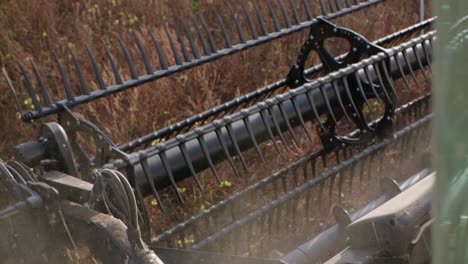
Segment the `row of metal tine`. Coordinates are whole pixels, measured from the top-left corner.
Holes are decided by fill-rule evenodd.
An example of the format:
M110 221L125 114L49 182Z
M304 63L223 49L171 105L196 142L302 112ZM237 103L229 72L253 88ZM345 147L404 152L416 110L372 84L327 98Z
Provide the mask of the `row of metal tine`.
M165 141L174 135L183 133L188 131L198 124L204 124L212 121L224 115L231 114L242 108L246 108L266 99L270 97L276 92L282 88L286 87L287 83L287 79L283 79L250 93L243 95L223 104L198 114L167 127L161 129L152 133L136 139L120 146L119 149L126 152L133 151L137 148L147 148L154 140ZM374 44L384 47L392 47L402 43L406 40L416 37L422 30L426 30L430 28L435 18L431 18L415 25L375 41ZM318 78L323 71L323 67L321 64L312 67L306 70L305 74L310 79ZM339 60L344 57L343 55L336 58Z
M389 87L385 87L383 78L392 80L391 76L396 74L388 71L387 61L392 58L396 61L398 76L402 77L405 85L409 92L413 91L412 85L405 75L409 73L413 77L416 84L420 86L415 74L416 70L421 70L428 83L431 83L428 74L424 72L426 63L429 70L430 54L434 31L389 50L387 54L381 53L321 78L315 80L311 83L255 105L232 115L228 115L223 118L167 141L145 150L139 151L139 159L133 163L140 163L142 166L154 196L162 210L165 211L159 194L149 172L149 158L158 156L176 194L180 201L184 202L166 154L168 150L175 148L179 149L192 177L202 192L203 190L186 146L187 142L191 140L197 141L210 168L217 181L221 183L221 179L204 138L205 135L214 131L223 150L224 159L228 161L236 175L241 176L236 166L221 131L225 129L235 150L235 155L238 156L245 170L249 170L236 135L233 131L232 124L237 121L243 122L246 128L253 147L263 162L264 156L259 146L261 142L255 137L253 128L249 118L254 115L258 114L266 129L266 133L273 146L282 157L283 154L274 135L278 135L286 150L289 150L288 142L285 137L284 131L288 132L296 146L300 145L297 135L293 128L297 126L302 127L308 139L312 142L312 136L306 124L306 119L312 119L319 120L323 114L330 114L337 126L339 121L333 114L340 108L351 122L352 119L348 116L354 115L358 110L350 91L356 88L349 85L349 80L353 79L357 81L357 89L368 103L363 87L366 82L373 89L367 88L367 92L373 93L372 97L381 100L375 86L380 85L384 91L392 91L397 95L393 82L389 81ZM311 90L320 90L323 99L326 103L326 113L319 113L317 109L317 103L311 95ZM297 102L297 97L306 95L312 113L306 113ZM324 91L325 86L333 90L339 103L332 105L328 97L330 93ZM116 168L122 169L128 166L128 162L119 160L113 163ZM408 49L411 49L413 54L417 61L416 66L408 60ZM292 104L295 113L286 112L285 104ZM417 45L424 50L425 58L421 58L416 49ZM345 107L344 102L348 102L353 105L354 113ZM376 80L371 79L370 68L375 72ZM339 91L338 83L343 83L344 92ZM281 117L274 115L274 108L279 110ZM327 131L323 126L322 122L317 122L319 127ZM298 121L292 122L291 116L295 116ZM364 71L365 75L359 76L358 71ZM404 58L405 65L400 61L400 57ZM280 124L285 124L286 129L282 129ZM390 96L389 92L385 92L383 96ZM372 107L368 106L371 112Z
M249 186L198 215L176 226L153 239L153 243L161 243L175 237L180 233L191 233L187 230L197 230L196 224L205 222L204 218L215 217L219 217L214 222L218 223L215 230L228 223L233 222L238 219L240 215L246 214L249 210L249 206L258 208L266 204L270 200L266 198L272 194L276 200L281 195L286 194L300 184L300 174L306 180L315 177L329 168L339 164L355 155L363 150L359 148L347 146L343 148L338 145L336 150L326 152L323 148L295 162L254 184ZM413 123L427 115L430 105L430 96L428 95L416 99L400 107L396 111L396 117L395 129L401 129ZM266 190L271 189L272 184L274 191L269 195L265 195ZM292 187L286 182L293 182ZM254 193L258 193L262 198L256 196ZM281 186L277 187L278 182ZM360 179L362 184L362 176ZM341 189L338 193L342 193ZM246 203L247 199L250 203ZM232 217L225 217L229 215Z
M251 256L253 240L257 240L256 235L262 237L262 244L267 245L275 241L287 241L288 236L303 235L302 239L307 238L310 232L311 218L315 223L324 219L335 204L342 204L342 196L353 197L349 193L357 190L363 186L363 182L370 184L379 179L385 166L383 159L386 149L395 144L401 149L401 157L405 151L413 153L413 146L421 146L429 142L427 134L430 117L426 117L409 126L394 138L370 147L324 172L319 176L313 179L307 179L305 183L272 201L259 209L248 214L220 229L201 240L196 240L194 244L189 246L193 250L205 250L209 248L221 248L221 252L227 251L222 247L232 248L235 242L239 248L245 245ZM239 234L252 233L246 244L239 241L246 241L239 238ZM408 165L408 160L415 161L417 157L413 156L400 165ZM424 137L416 139L414 135ZM385 172L386 176L392 173ZM403 146L402 142L408 143ZM263 249L272 248L267 246ZM361 165L357 166L356 161Z
M51 48L52 56L61 78L66 98L62 103L70 107L102 97L106 93L110 94L154 80L188 68L193 67L236 52L243 49L254 46L298 30L305 29L313 20L313 16L310 6L310 1L306 0L301 1L301 9L294 0L288 0L293 14L293 19L290 18L283 0L269 0L262 1L267 8L274 27L272 31L268 28L266 19L259 4L254 0L247 4L245 0L239 1L244 16L244 20L233 7L229 0L225 0L231 22L227 23L217 9L211 10L221 31L224 42L224 49L220 48L214 35L214 28L209 26L206 19L200 12L191 16L187 21L182 20L176 25L172 22L163 24L164 31L172 51L173 59L176 65L170 65L170 61L163 51L163 47L151 30L148 31L154 49L158 55L160 71L156 71L151 62L149 54L140 33L133 31L132 40L139 52L146 71L144 75L138 72L132 52L125 43L121 36L116 37L118 44L126 62L132 80L128 81L124 80L119 70L119 63L113 55L107 44L103 43L105 55L111 67L114 79L112 86L105 80L99 60L90 48L86 46L86 53L91 63L94 73L96 83L101 91L97 93L92 91L92 86L84 77L84 71L77 56L71 47L67 47L68 52L74 66L76 75L79 81L80 96L76 96L77 90L72 88L73 84L67 73L67 68L61 63L56 51ZM35 62L31 59L30 66L40 91L42 103L36 94L34 82L22 62L18 60L19 68L23 77L27 91L35 109L22 117L26 122L59 111L60 107L54 103L45 79L41 74ZM377 3L382 0L352 1L346 0L343 4L338 0L320 1L322 16L340 12L352 12L364 4ZM234 25L240 44L235 44L230 24ZM284 22L280 22L279 16L275 10L274 5L279 6ZM248 37L246 31L243 27L243 20L248 26L251 37ZM305 10L305 19L301 19L299 9ZM43 111L43 107L56 109L52 110ZM260 34L257 30L258 25L261 30ZM253 8L255 16L251 14ZM201 43L201 48L196 43ZM178 40L174 40L174 34ZM271 3L277 1L277 4Z
M317 208L324 204L328 205L322 212L330 209L336 197L341 204L342 194L346 193L344 187L348 187L349 197L353 191L355 182L362 186L363 182L368 182L373 174L382 175L382 164L385 150L389 144L403 150L402 154L406 152L416 153L416 145L420 146L428 142L415 144L422 138L427 139L419 130L412 131L409 127L422 125L416 121L426 116L429 108L429 96L425 96L402 108L397 111L399 119L402 119L397 129L404 128L404 132L412 135L409 142L405 137L392 144L396 137L367 149L339 148L334 151L336 161L330 160L334 153L321 150L295 162L257 183L219 203L201 214L184 222L156 237L152 241L153 245L187 247L191 246L195 249L205 248L209 244L220 243L225 240L229 233L235 233L245 229L246 225L252 224L258 216L274 213L275 209L280 203L287 204L289 220L294 219L296 206L288 206L291 204L311 204L314 200L309 196L313 193L317 195L317 201L312 205ZM315 180L322 177L326 175L325 180L330 180L327 199L325 185ZM292 194L296 189L307 193L307 198L294 198ZM311 213L310 206L305 205L306 211L298 214L305 214L308 220L312 217L317 218ZM363 164L356 166L355 162L364 158L368 159L367 165ZM370 169L375 166L374 162L377 162L379 173L371 173ZM342 173L347 167L350 173ZM286 224L279 229L288 229ZM276 232L267 232L268 236L272 235ZM333 197L336 190L340 195ZM307 188L297 188L306 184ZM177 241L182 241L182 245L177 245ZM348 180L344 179L345 174L348 175ZM377 151L381 154L373 155ZM365 173L369 179L364 178ZM313 184L307 184L310 180Z

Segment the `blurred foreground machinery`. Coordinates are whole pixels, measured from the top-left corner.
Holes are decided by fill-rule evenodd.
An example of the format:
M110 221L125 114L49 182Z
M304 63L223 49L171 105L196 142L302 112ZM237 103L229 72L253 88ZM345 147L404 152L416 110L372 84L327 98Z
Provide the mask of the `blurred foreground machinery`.
M169 60L154 35L150 33L153 46L146 47L137 32L130 39L140 52L138 60L123 39L118 38L119 50L105 47L107 65L102 65L91 50L87 50L100 90L91 90L74 51L68 50L73 66L65 67L53 50L52 54L62 80L64 99L54 102L47 83L32 60L29 66L19 61L18 67L35 110L23 113L23 121L30 122L52 115L57 115L57 121L41 124L38 139L18 145L16 161L0 162L0 255L5 263L67 263L73 254L87 255L104 263L415 263L428 263L431 256L430 233L432 188L435 179L429 165L431 111L430 100L432 46L436 36L431 18L373 42L351 30L334 25L331 20L382 4L382 0L350 1L304 1L299 8L291 1L291 15L282 0L275 5L253 1L251 8L242 1L237 14L228 4L229 18L215 12L217 25L210 25L200 14L183 23L165 27L174 58ZM175 124L119 146L94 124L77 116L72 108L159 79L274 40L304 30L310 30L302 48L298 47L299 56L286 78ZM218 169L220 163L226 163L237 177L244 177L249 173L253 154L259 155L254 163L271 162L272 152L277 152L282 159L282 168L195 216L158 235L152 234L148 204L155 202L162 213L170 214L175 204L185 202L179 186L184 179L192 179L195 188L203 189L201 174L208 171L220 184L225 177ZM114 56L117 51L126 59L132 80L124 80ZM336 58L328 41L337 38L344 40L348 49ZM317 147L300 159L288 153L307 144ZM104 67L111 69L115 83L105 83L101 72ZM152 64L148 54L150 48L159 54L159 65ZM308 56L315 56L322 62L309 68ZM214 27L222 33L223 44L212 34ZM85 150L83 139L94 144L94 151ZM136 65L144 66L145 75Z

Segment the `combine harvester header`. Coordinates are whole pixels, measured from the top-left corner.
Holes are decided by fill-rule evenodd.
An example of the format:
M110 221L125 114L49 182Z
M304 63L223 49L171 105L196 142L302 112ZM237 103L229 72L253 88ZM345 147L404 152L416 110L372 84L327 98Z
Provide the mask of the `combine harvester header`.
M68 50L73 67L65 67L55 51L51 53L62 81L64 99L51 93L52 89L32 59L29 65L17 62L27 91L35 110L21 113L24 122L36 122L54 114L58 122L46 122L40 127L39 138L16 146L17 157L15 161L0 163L0 205L0 229L5 236L0 243L0 254L7 263L66 262L65 250L87 248L93 257L104 263L424 263L430 259L431 190L434 180L428 160L431 116L430 98L432 49L437 34L432 27L434 17L372 42L350 29L333 24L334 19L382 4L382 0L310 1L278 1L252 1L251 8L242 0L238 10L227 2L228 19L214 11L215 25L210 25L200 13L176 24L164 24L164 30L170 44L172 58L165 54L158 39L149 31L152 46L144 46L140 32L133 32L130 45L119 36L117 49L104 44L107 65L101 65L91 49L86 49L99 89L93 91L73 50ZM174 124L119 146L96 125L73 112L74 108L221 58L305 30L309 31L303 45L293 52L298 56L288 75L283 79ZM235 176L243 178L252 172L252 152L259 157L253 162L270 162L271 150L279 154L284 165L281 169L170 229L159 234L152 233L148 197L155 200L162 214L169 214L185 200L180 187L182 180L193 180L193 186L203 192L203 174L211 174L220 184L225 177L219 167L221 163L227 164ZM335 57L327 42L335 37L344 40L348 48L344 54ZM81 145L78 134L94 140L96 152L91 158ZM115 57L116 52L123 53L131 80L125 80ZM320 146L299 158L290 158L292 152L305 145ZM114 83L104 83L103 68L112 69ZM148 54L151 48L158 54L159 65L153 65ZM308 61L315 56L321 63L308 68ZM137 47L141 57L131 55L129 45ZM372 195L359 194L364 187L372 191ZM392 166L390 159L396 159L397 168ZM222 38L214 36L215 28ZM73 69L73 78L66 69Z

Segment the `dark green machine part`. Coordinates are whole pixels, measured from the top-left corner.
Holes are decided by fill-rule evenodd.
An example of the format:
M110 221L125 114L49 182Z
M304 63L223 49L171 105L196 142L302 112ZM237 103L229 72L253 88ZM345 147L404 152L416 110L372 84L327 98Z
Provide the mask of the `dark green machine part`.
M435 53L436 59L434 75L435 111L436 116L434 129L436 149L435 159L437 166L437 183L436 188L437 198L435 202L435 213L437 222L433 238L435 248L434 263L468 263L468 207L466 201L468 193L468 164L467 160L468 150L467 130L468 126L468 90L466 86L468 79L468 2L463 0L435 0L433 6L439 17L437 25L439 33Z

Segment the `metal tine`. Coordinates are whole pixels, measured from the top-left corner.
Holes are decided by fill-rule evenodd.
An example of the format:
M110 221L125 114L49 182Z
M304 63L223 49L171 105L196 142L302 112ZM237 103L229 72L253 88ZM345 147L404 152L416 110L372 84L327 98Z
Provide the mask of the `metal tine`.
M408 143L408 137L406 134L405 136L401 138L400 143L399 150L400 152L398 164L403 164L403 158L404 158L402 154L407 152L406 148Z
M216 134L218 139L220 142L224 153L229 163L237 177L240 177L240 174L237 168L234 163L234 162L230 154L225 140L221 132L221 121L216 120L218 121L214 121L217 127L215 131Z
M232 129L231 124L232 121L230 117L224 117L223 119L226 123L226 127L228 134L229 137L233 145L237 155L240 159L242 163L245 170L246 171L248 171L248 167L244 157L243 156L240 150L235 134L234 134Z
M234 247L234 254L237 255L239 254L240 248L239 250L239 245L238 241L242 241L240 237L241 236L240 232L233 232L234 239L234 243L232 243Z
M182 232L178 234L178 241L181 241L181 245L179 246L183 249L186 249L187 247L185 233L183 230Z
M68 78L62 65L59 60L57 55L55 51L52 50L53 60L54 58L55 63L56 63L63 82L66 95L68 101L73 101L74 99L73 91L72 90L69 79Z
M205 19L204 18L201 13L197 13L197 15L202 24L203 27L208 37L209 42L212 50L212 53L216 53L217 51L217 47L216 42L207 24Z
M96 78L98 84L100 89L102 90L106 89L106 86L102 77L101 70L97 62L96 58L94 54L89 47L86 47L86 49L88 56L90 59L92 63L92 65Z
M328 191L329 199L329 207L327 208L331 208L331 207L333 203L333 194L335 182L337 175L338 174L333 174L330 179L329 182L329 193Z
M364 175L364 170L366 162L368 163L368 157L365 158L360 162L361 164L359 171L359 186L362 187Z
M47 87L37 67L37 66L32 58L30 58L30 63L34 72L36 79L39 84L40 89L41 91L42 97L44 101L45 106L50 106L51 104L51 100L47 91Z
M156 39L152 31L150 30L148 30L149 33L152 41L157 53L158 53L159 58L160 62L160 65L162 69L167 70L168 68L168 66L167 61L161 48L160 45Z
M406 50L403 50L402 53L402 55L408 68L410 72L410 74L415 82L418 89L421 89L421 86L414 73L414 71L412 67L410 62L409 61Z
M425 42L424 42L420 45L422 45L424 54L425 54L426 60L428 63L426 64L430 72L432 72L431 62L430 64L429 61L431 60L431 56L430 56L432 53L428 51L426 47ZM432 43L431 40L428 40L430 46L432 47Z
M346 146L344 147L343 148L343 158L344 160L348 160L349 156L353 155L352 154L351 151L351 149Z
M387 60L382 60L382 68L386 79L391 88L393 93L396 98L398 97L398 95L394 87L393 80L390 76L387 68L386 61ZM377 63L377 69L379 70L380 68Z
M336 164L340 164L341 163L340 154L340 150L339 148L334 151L335 155L335 158Z
M339 1L341 0L335 0L335 3L338 11L342 9L340 2Z
M352 6L352 5L350 1L351 0L345 0L346 7L349 8Z
M199 128L198 128L195 130L198 135L197 139L201 147L203 153L206 158L213 173L215 177L219 184L221 184L221 179L218 173L210 155L207 148L206 143L203 136L203 131Z
M222 18L219 14L215 8L213 11L215 15L216 19L221 27L223 34L225 42L227 48L231 48L232 46L232 41L228 31L224 23Z
M115 80L117 84L122 84L123 82L113 56L110 51L107 45L103 42L103 44L105 51L107 57L111 65L112 70L114 75Z
M276 179L275 180L273 184L273 188L272 193L273 191L273 196L274 198L278 198L281 194L279 190L279 186L280 182L284 176L281 177Z
M310 220L311 215L310 210L311 212L310 207L312 196L312 189L311 191L310 189L306 191L305 206L305 211L306 221L305 221L307 224Z
M387 99L387 100L392 101L392 99L388 93L387 88L385 85L378 67L377 63L373 63L375 64L371 64L371 65L376 73L377 78L382 89Z
M24 67L22 63L18 60L18 64L21 72L23 76L25 85L28 92L31 98L33 104L35 108L36 109L40 111L42 108L39 102L33 87L32 82Z
M352 121L350 117L347 112L347 110L344 105L342 100L341 95L336 84L336 80L332 80L331 82L333 89L334 92L338 99L339 104L343 111L344 112L345 116L349 122L353 122Z
M343 187L346 174L346 170L345 170L340 173L338 183L338 192L339 190L338 198L340 204L342 200L342 194L344 197Z
M249 257L253 255L252 252L253 254L251 246L253 244L252 241L252 237L251 235L247 235L247 243L248 255ZM253 232L253 228L252 225L253 225L252 223L248 225L247 233L250 234L254 233Z
M74 64L76 73L80 82L80 85L82 89L83 94L85 95L89 95L90 93L89 87L88 86L83 76L83 73L79 62L75 54L71 48L67 46L67 49L71 56L73 63ZM43 85L44 84L41 84L41 88ZM44 87L45 89L45 84Z
M328 14L325 3L324 4L324 0L320 0L320 6L322 11L322 15L325 16L329 15Z
M350 101L356 115L358 115L359 111L353 98L350 90L348 80L346 75L344 75L342 79L342 81L344 85L347 96L349 100Z
M297 215L299 210L298 209L298 198L295 198L290 200L290 205L288 206L290 209L290 215L292 215L291 220L291 225L288 225L288 227L290 227L294 228L294 231L297 227L297 218L299 218Z
M301 113L299 106L296 101L295 98L297 97L292 97L291 100L296 113L301 124L306 134L306 135L311 142L313 142L312 137L312 136L308 130Z
M307 0L303 0L303 3L305 11L307 18L307 20L311 20L313 16L309 6Z
M149 74L153 74L153 70L147 53L145 48L142 42L140 37L139 37L137 32L134 29L133 31L133 35L134 41L135 41L143 59L144 64L147 72Z
M412 45L412 50L415 55L419 68L421 71L425 79L428 84L431 84L431 82L426 73L426 69L425 68L422 64L422 62L420 56L416 50L414 45L413 47Z
M319 124L322 130L322 131L326 131L325 127L324 126L321 121L320 116L318 114L316 106L314 101L310 92L308 92L306 93L309 104L312 106L313 113L315 118Z
M284 20L286 24L287 28L290 28L291 27L291 23L289 18L287 14L287 13L283 0L278 0L279 2L280 9L282 13Z
M329 6L332 13L335 13L337 11L334 6L333 4L333 0L329 0Z
M178 27L179 26L174 23L170 23L171 26L173 27L182 51L182 53L186 62L190 62L191 60L185 44L184 41L183 36L180 31Z
M325 186L325 181L322 181L319 185L318 198L317 196L319 205L318 208L319 212L322 212L323 210L323 200L322 202L323 193Z
M259 147L249 120L248 115L249 114L248 110L242 110L241 112L244 116L243 121L247 129L247 131L256 151L260 157L263 163L265 161L264 157Z
M144 174L146 179L150 185L152 191L154 196L158 203L159 207L164 214L166 211L166 210L163 205L162 201L158 193L154 183L153 179L150 178L148 174L147 164L147 159L145 158L140 158L141 165L143 170L143 174Z
M312 177L315 178L316 176L316 158L314 158L310 161L311 165Z
M275 31L280 31L281 29L276 13L270 2L272 0L266 0L266 3L268 7L271 18L272 17L275 29Z
M412 89L406 76L398 57L398 53L397 52L394 56L397 66L401 74L403 80L410 93L412 92Z
M247 6L246 5L244 0L239 1L241 2L242 8L245 14L247 19L247 23L251 32L253 40L254 39L258 39L258 35L254 25L253 22L252 17L249 11Z
M274 126L277 131L280 138L287 151L289 151L289 148L287 144L283 134L279 126L278 120L276 118L271 110L271 107L273 107L273 103L271 103L271 104L268 109L268 112L272 119ZM270 102L273 102L271 101L267 101L267 103Z
M327 157L327 153L325 152L321 155L322 163L323 167L326 168L327 168L327 162L328 158Z
M288 192L288 188L287 179L284 175L281 179L281 183L283 188L282 187L283 193L284 194L286 194Z
M177 244L174 242L173 238L168 239L166 242L166 246L167 244L168 248L172 248L176 247Z
M263 214L260 216L261 230L261 234L264 234L268 232L268 224L267 220L268 220L267 214ZM266 252L267 249L266 248L267 245L266 241L262 241L260 247L260 251L262 252ZM236 241L240 241L238 238ZM238 252L234 252L237 254L238 256Z
M299 186L299 177L300 179L299 174L299 170L301 166L299 165L292 168L294 169L291 172L292 175L291 176L293 179L294 183L293 187L295 187Z
M182 62L176 48L174 41L171 36L170 32L169 31L166 23L164 23L164 30L168 38L171 49L173 53L174 58L177 65L182 65Z
M162 163L165 170L166 171L172 186L177 195L180 202L182 203L184 202L182 196L176 183L166 155L165 149L161 149L163 148L161 147L159 154Z
M205 55L210 55L211 53L210 47L209 47L207 42L203 35L198 23L193 15L190 16L190 17L202 45Z
M241 43L245 43L246 42L246 38L241 26L239 20L232 7L232 6L228 0L225 0L225 2L228 6L228 8L230 12L231 16L235 23L237 31L238 31L239 38Z
M180 135L176 137L179 143L179 147L183 156L185 162L189 168L191 175L193 176L197 186L201 192L204 192L203 187L195 171L188 152L185 144L186 140L185 140L184 136Z
M335 116L332 108L331 107L328 97L324 91L323 88L322 83L319 87L320 92L326 103L327 108L335 124L337 123L337 120Z
M380 151L379 158L379 167L378 165L379 173L378 171L379 176L379 180L381 180L382 179L384 175L383 174L383 161L385 154L385 147ZM416 142L416 141L417 140L413 141Z
M195 43L194 37L191 31L184 20L181 20L181 23L184 30L188 38L193 55L195 59L200 59L200 53L196 44Z
M135 185L135 190L137 201L137 205L139 208L138 213L139 219L141 222L145 222L145 219L149 219L147 209L145 205L144 199L142 195L140 187L137 185Z
M303 163L305 164L302 164L302 171L304 180L306 183L306 181L308 177L307 163Z
M132 79L138 79L138 74L136 70L135 65L133 62L133 60L127 47L120 36L117 37L120 46L128 65L131 75Z
M281 102L278 102L278 106L281 114L287 126L287 128L291 135L293 139L297 146L298 148L300 145L298 139L295 134L290 123L290 121L285 112Z
M297 9L295 4L293 0L289 0L290 4L292 8L294 17L296 24L300 24L301 22L301 20Z
M419 148L417 147L421 144L416 140L414 140L413 143L413 148L412 152L415 153L416 153L416 152ZM424 132L422 130L418 129L416 132L416 138L424 138Z
M355 163L352 163L349 169L350 170L349 175L349 196L353 195L352 194L353 182L354 175L355 173L355 165L356 167Z
M370 155L369 160L368 166L367 169L367 181L370 183L372 179L372 168L375 160L375 156L377 155L373 154L375 155ZM400 164L402 164L401 162Z
M255 11L257 15L258 19L259 22L264 36L268 35L269 33L263 16L258 5L257 0L253 0L253 3Z
M374 84L370 76L369 69L368 71L368 66L364 66L366 67L363 67L365 78L366 78L369 85L370 85L371 89L375 96L375 97L379 102L381 106L384 106L382 99L378 93Z
M276 150L281 156L282 157L284 157L281 151L280 150L278 145L275 139L271 129L271 124L269 120L265 115L265 111L261 109L260 113L261 119L267 130L268 135L273 144L273 145ZM266 108L266 105L263 107Z

